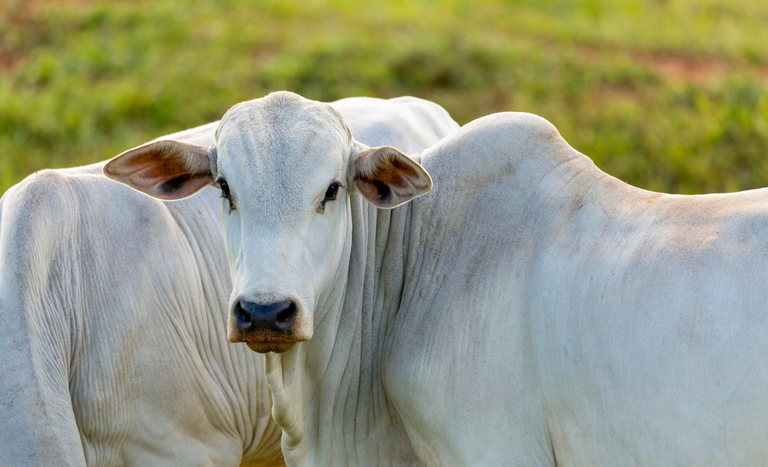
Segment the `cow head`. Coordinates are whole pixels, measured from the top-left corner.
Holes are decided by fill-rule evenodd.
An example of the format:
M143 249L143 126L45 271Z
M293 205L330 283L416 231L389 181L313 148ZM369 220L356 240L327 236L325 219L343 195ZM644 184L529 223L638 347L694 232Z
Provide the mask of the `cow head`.
M369 148L355 141L341 115L329 105L304 99L292 93L282 92L236 105L225 114L217 130L214 145L208 148L175 141L152 142L125 152L107 163L103 170L106 176L156 198L174 200L190 196L210 183L220 189L226 247L233 281L227 337L233 342L245 342L256 352L283 352L312 337L314 312L343 272L344 252L351 234L350 193L357 189L366 200L381 208L392 208L430 191L432 184L429 174L416 162L392 147Z

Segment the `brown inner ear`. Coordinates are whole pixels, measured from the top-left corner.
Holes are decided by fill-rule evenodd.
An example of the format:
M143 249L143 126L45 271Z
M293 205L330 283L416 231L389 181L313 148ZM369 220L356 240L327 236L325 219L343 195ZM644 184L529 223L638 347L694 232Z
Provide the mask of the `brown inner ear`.
M362 152L355 163L356 173L355 184L365 198L382 208L391 208L408 201L428 191L431 187L431 181L426 173L419 172L419 166L414 160L411 164L407 156L390 147L370 148Z
M178 162L171 159L161 158L151 152L132 157L131 165L126 167L122 171L118 170L116 172L121 175L127 175L131 178L138 178L155 180L166 179L170 177L174 178L185 173L181 168Z
M389 188L386 184L378 180L371 180L355 179L355 185L367 199L378 199L380 203L385 203L389 202L392 196L391 190Z
M208 156L200 153L206 149L171 141L162 141L155 143L151 143L122 154L105 165L104 170L105 175L153 197L169 200L179 199L190 196L206 185L212 183L212 176L202 158Z
M164 182L158 186L158 190L164 193L171 194L178 192L183 186L185 182L187 182L194 177L188 174L183 174L179 176L171 179Z
M418 174L411 165L405 163L397 159L390 159L388 162L393 170L387 170L380 174L379 173L379 178L382 182L391 187L411 188L410 187L406 180L418 180L419 178Z

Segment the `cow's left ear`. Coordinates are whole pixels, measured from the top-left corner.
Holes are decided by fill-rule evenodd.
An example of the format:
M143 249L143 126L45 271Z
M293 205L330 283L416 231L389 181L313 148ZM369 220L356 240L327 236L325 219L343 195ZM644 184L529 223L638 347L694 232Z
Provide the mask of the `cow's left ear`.
M188 197L194 194L205 186L213 183L209 147L169 140L151 142L125 152L110 160L103 168L103 173L109 178L129 186L153 197L166 200L176 200Z
M354 184L368 201L380 208L394 208L430 191L432 187L432 178L420 164L405 154L390 146L384 146L361 150L353 157L352 161Z

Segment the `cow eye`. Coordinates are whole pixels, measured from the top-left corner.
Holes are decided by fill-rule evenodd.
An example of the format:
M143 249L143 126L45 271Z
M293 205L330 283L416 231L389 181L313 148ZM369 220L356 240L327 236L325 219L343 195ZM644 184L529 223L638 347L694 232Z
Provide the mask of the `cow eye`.
M221 179L217 182L221 190L221 197L228 200L229 208L230 212L235 209L235 204L230 192L230 189L226 180Z
M344 187L337 181L331 184L326 191L323 201L320 204L317 209L318 213L323 213L327 202L336 200L339 189Z
M333 182L328 188L325 194L324 201L325 202L335 200L340 186L338 182Z
M222 197L226 198L230 198L230 192L228 184L225 180L221 180L220 182L220 186L222 193Z

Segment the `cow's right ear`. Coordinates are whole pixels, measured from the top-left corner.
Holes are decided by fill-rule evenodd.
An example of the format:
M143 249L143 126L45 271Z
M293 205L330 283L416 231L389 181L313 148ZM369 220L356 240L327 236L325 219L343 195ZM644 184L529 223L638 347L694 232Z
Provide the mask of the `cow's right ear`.
M205 186L213 183L209 148L202 146L170 140L151 142L125 152L110 160L103 168L104 175L111 179L129 186L150 196L165 200L177 200L191 196Z

